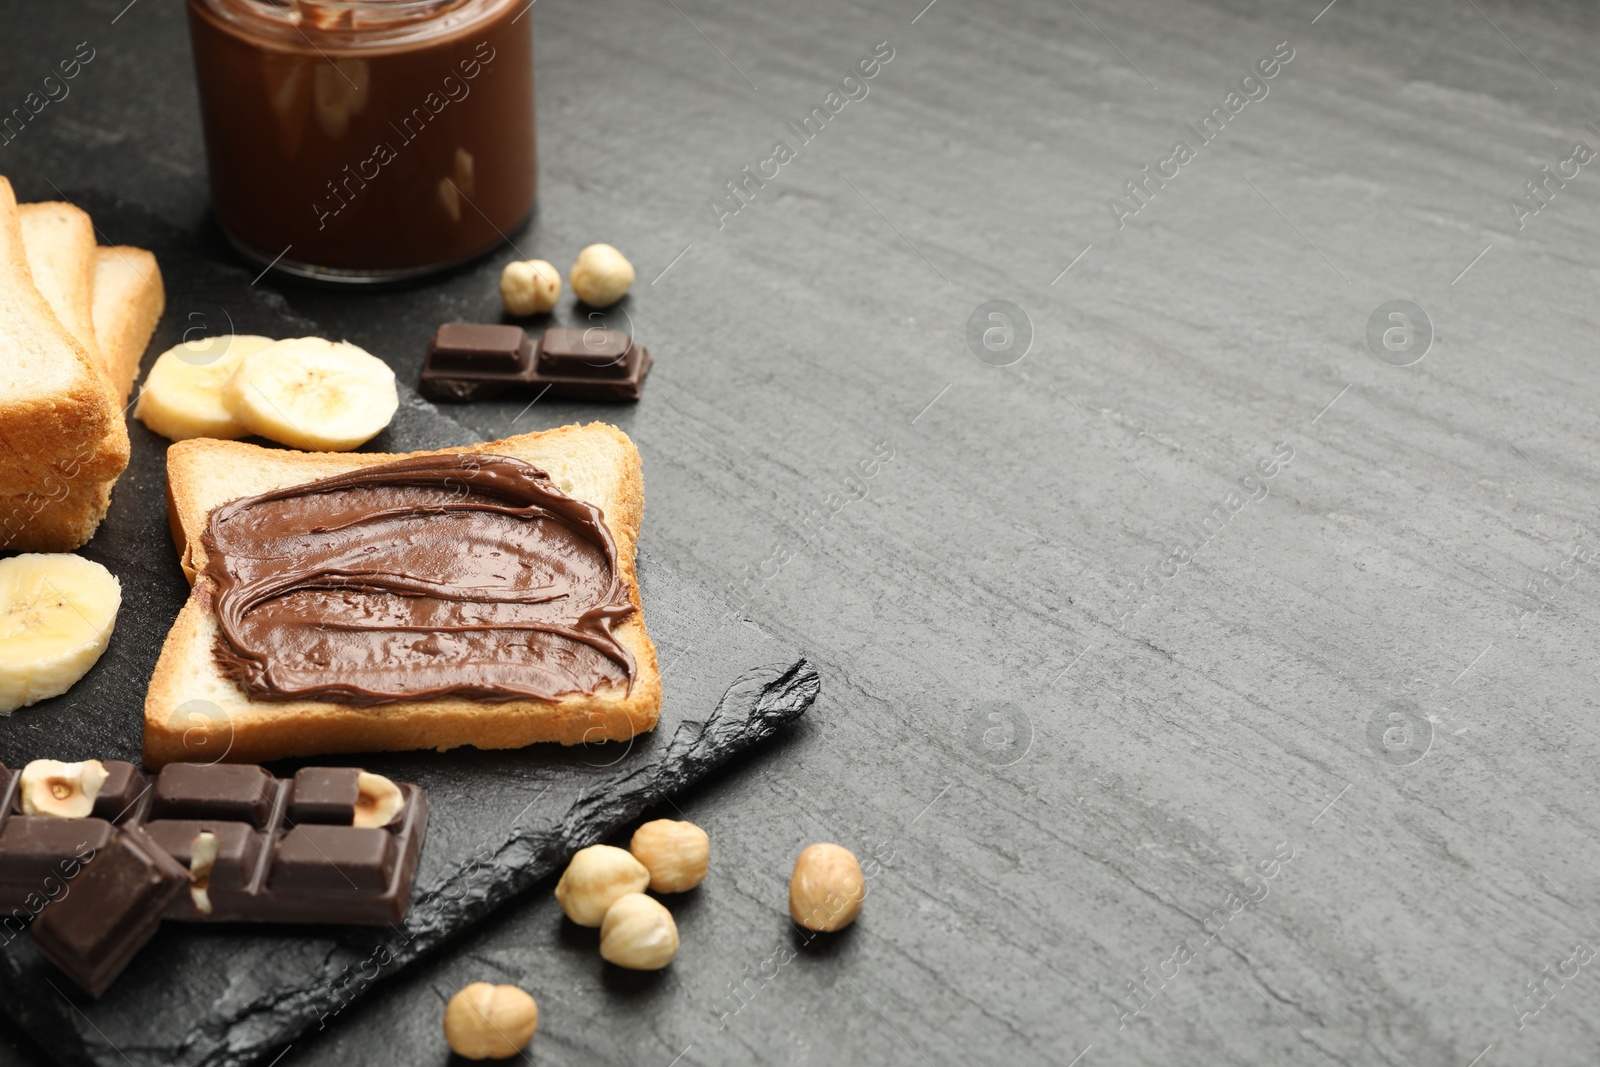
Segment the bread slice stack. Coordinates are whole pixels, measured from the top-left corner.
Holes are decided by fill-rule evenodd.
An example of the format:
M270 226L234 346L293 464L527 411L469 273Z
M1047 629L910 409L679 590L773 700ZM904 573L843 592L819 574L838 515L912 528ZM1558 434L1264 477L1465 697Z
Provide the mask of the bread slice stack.
M67 203L17 204L10 182L0 176L0 550L63 551L78 548L90 538L109 507L112 486L129 462L129 442L123 410L144 350L164 308L164 289L153 255L137 248L98 248L89 215Z
M659 713L662 687L655 652L645 628L636 576L636 544L644 504L640 455L628 436L612 425L593 423L516 436L500 441L408 455L489 454L520 459L546 472L566 495L598 506L616 545L618 565L635 609L614 631L636 661L634 684L566 695L553 702L530 699L490 702L451 697L360 706L313 700L255 701L220 669L215 654L219 637L203 537L212 510L230 501L398 460L396 454L306 453L201 437L172 444L167 455L169 521L182 568L194 587L166 640L146 693L143 762L152 769L180 760L255 762L295 756L451 747L516 748L544 740L572 744L628 739L655 726Z

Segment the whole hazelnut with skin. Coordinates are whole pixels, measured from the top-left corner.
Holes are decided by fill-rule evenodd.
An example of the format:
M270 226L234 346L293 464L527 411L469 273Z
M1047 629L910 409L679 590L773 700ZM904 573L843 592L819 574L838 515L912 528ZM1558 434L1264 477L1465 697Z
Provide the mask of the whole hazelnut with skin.
M644 823L634 834L630 843L630 853L650 871L649 889L659 893L678 893L694 888L706 877L709 858L709 837L703 829L689 822L662 819Z
M458 1055L473 1060L510 1058L521 1052L533 1037L538 1025L538 1007L532 996L515 986L475 982L460 990L449 1002L444 1013L443 1027L448 1046Z
M568 918L579 925L589 927L600 927L608 909L617 898L633 893L642 893L649 883L649 871L626 850L606 845L594 845L576 852L555 888L555 896Z
M509 262L502 271L499 286L503 304L508 313L515 316L526 316L551 311L557 303L562 285L559 273L549 262L540 260Z
M833 843L818 843L805 848L797 859L790 882L789 905L792 918L807 929L820 932L838 931L850 925L860 913L865 894L865 881L858 860L849 850Z
M573 290L584 303L597 308L609 307L625 295L635 278L634 267L616 248L608 244L598 243L584 248L569 273Z
M631 893L618 898L607 910L601 930L600 955L607 961L625 968L637 970L660 970L671 962L679 946L679 936L672 914L658 901L642 893Z

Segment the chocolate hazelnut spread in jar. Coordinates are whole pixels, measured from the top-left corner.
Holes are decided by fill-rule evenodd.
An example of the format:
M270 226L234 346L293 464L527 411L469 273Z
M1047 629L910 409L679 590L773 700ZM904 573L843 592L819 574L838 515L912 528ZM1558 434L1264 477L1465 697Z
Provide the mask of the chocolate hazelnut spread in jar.
M416 277L470 260L500 244L530 213L537 192L531 3L519 0L188 0L215 216L232 243L250 259L297 275L344 282L377 282Z

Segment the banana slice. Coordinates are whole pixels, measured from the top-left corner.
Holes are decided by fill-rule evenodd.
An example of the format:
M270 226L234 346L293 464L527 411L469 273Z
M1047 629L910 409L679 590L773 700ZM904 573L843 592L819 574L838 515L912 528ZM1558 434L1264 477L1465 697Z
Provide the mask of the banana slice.
M360 446L386 427L399 406L394 373L385 363L355 345L310 337L280 341L243 359L228 385L224 396L231 410L250 432L296 448L312 451L346 451Z
M224 398L225 387L245 357L275 343L273 339L256 335L224 335L180 344L160 355L145 379L134 415L152 430L175 441L201 437L236 439L251 432L233 415Z
M0 714L67 692L97 661L110 640L121 601L120 583L104 566L71 553L31 553L0 560Z

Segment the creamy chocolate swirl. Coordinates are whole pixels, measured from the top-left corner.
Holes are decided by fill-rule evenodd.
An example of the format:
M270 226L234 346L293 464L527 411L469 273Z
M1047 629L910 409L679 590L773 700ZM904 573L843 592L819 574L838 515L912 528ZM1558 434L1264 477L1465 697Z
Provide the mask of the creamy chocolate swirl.
M365 705L444 697L499 701L528 698L547 700L633 682L636 663L613 631L634 610L601 509L563 494L546 473L522 461L497 455L453 454L409 458L231 502L212 511L203 539L219 631L215 654L224 671L258 701L313 699Z

